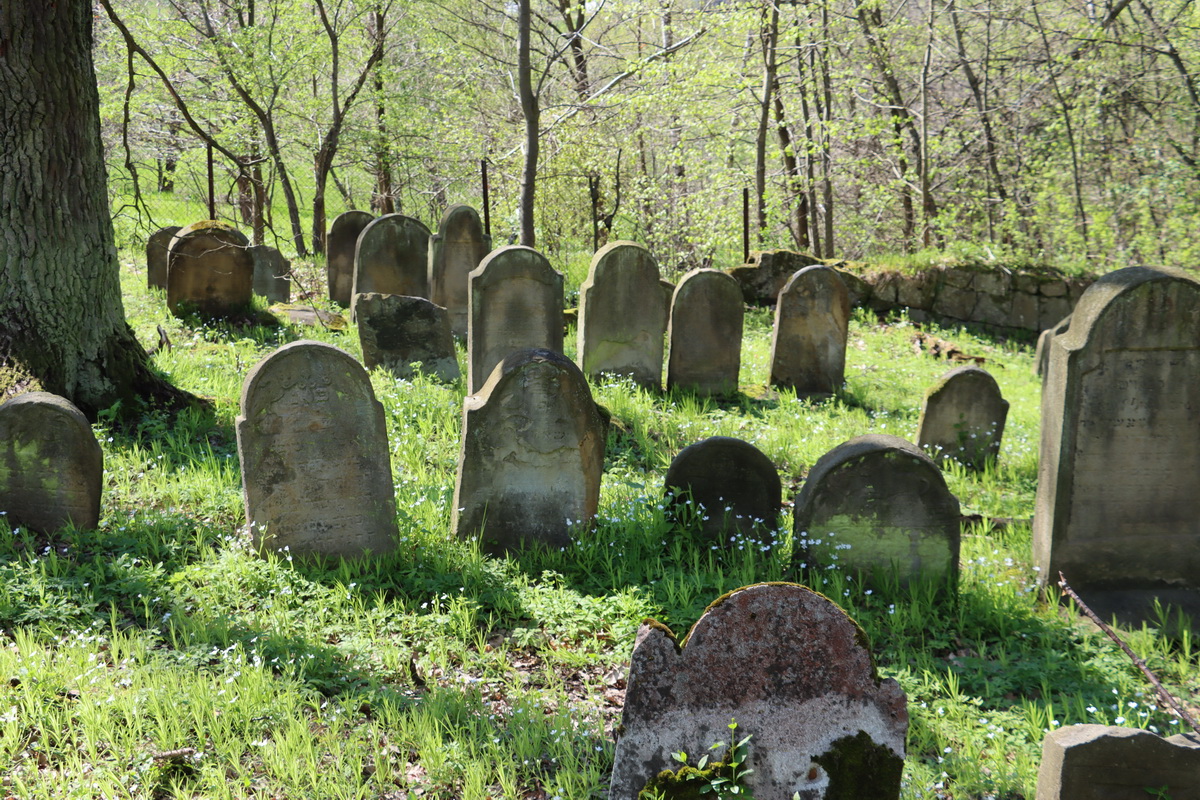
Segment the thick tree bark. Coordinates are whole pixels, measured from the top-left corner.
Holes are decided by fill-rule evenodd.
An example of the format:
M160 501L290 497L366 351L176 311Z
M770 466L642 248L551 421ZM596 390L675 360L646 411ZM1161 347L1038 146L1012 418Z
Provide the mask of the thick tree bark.
M120 400L127 412L140 407L138 400L157 400L175 406L191 398L168 384L151 369L146 354L125 321L120 291L118 265L109 213L99 120L99 102L92 62L92 5L84 0L62 0L58 3L6 2L0 5L0 144L0 390L5 398L37 387L69 398L91 417Z
M524 158L520 188L519 204L520 244L529 247L536 247L534 216L538 161L540 144L540 99L533 86L531 56L531 19L530 0L518 0L518 92L524 120Z

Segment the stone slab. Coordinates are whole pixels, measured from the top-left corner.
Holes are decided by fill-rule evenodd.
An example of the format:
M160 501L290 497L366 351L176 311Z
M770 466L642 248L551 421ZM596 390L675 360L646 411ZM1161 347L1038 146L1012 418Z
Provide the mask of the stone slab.
M398 378L407 379L419 371L450 383L461 376L448 314L445 309L424 298L369 293L355 295L352 312L357 322L364 364L368 370L381 366Z
M1045 737L1035 800L1144 800L1151 797L1165 797L1171 800L1200 800L1200 736L1179 734L1166 739L1148 731L1133 728L1086 724L1056 729Z

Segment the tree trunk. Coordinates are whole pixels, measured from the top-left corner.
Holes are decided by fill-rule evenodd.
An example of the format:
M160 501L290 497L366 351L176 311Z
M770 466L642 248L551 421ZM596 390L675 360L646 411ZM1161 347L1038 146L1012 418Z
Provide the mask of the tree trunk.
M764 23L760 35L764 64L764 70L761 94L759 98L759 120L755 143L755 171L756 215L759 246L763 245L767 225L766 212L766 143L772 106L772 93L775 88L776 72L776 46L777 42L779 13L777 4L771 2L769 12L764 10Z
M531 57L531 15L530 0L519 0L518 11L518 75L519 99L524 119L524 160L520 188L519 206L520 244L529 247L536 247L534 219L537 167L540 143L539 131L540 121L540 108L539 99L533 88Z
M125 413L139 409L139 400L157 400L175 407L193 398L171 386L150 368L147 355L125 321L119 285L119 270L109 213L99 121L99 101L92 61L92 5L84 0L64 0L55 4L7 2L0 6L0 124L0 391L6 397L37 387L67 397L91 418L120 400Z

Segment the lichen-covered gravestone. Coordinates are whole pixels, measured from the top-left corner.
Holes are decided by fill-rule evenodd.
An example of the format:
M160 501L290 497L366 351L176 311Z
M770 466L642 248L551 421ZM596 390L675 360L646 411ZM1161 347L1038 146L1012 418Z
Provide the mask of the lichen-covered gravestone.
M1117 612L1134 619L1147 610L1155 597L1196 606L1196 590L1200 589L1200 338L1200 282L1181 272L1129 267L1103 276L1084 293L1072 314L1069 331L1053 338L1042 398L1041 444L1032 549L1042 581L1057 581L1059 570L1077 591L1104 616Z
M844 371L850 309L847 288L834 269L823 266L811 266L796 272L780 292L777 302L771 348L770 384L777 387L794 389L798 395L817 397L829 396L838 391L844 383Z
M167 226L155 231L148 239L146 248L147 280L149 288L165 290L167 286L169 251L170 244L176 234L181 230L181 226Z
M946 373L926 393L918 426L917 444L931 454L939 464L945 459L957 461L973 469L982 469L990 461L994 461L998 456L1009 405L1003 398L997 382L987 371L975 366L963 366Z
M374 395L366 370L346 352L325 343L299 341L281 347L253 367L244 384L236 430L247 518L256 549L289 550L292 554L355 557L389 552L395 545L395 502L383 408Z
M326 243L327 255L326 273L329 297L334 302L345 308L351 305L354 277L355 252L358 238L362 231L374 218L371 214L358 210L351 210L342 213L333 220Z
M410 378L414 373L413 364L417 365L421 372L435 376L444 381L455 381L460 375L448 314L445 309L423 298L373 293L354 295L353 314L357 321L364 365L369 369L382 366L398 378Z
M603 374L627 375L640 385L657 390L661 387L664 341L667 320L657 263L647 249L633 242L617 241L602 247L593 257L587 278L581 286L577 340L578 359L582 370L589 379L597 379Z
M469 316L469 277L491 250L491 237L485 234L478 214L472 207L456 203L448 208L442 218L438 233L431 238L429 253L429 283L432 301L447 309L453 334L462 338L467 335Z
M781 505L781 482L775 466L766 455L749 443L736 438L718 436L706 439L684 448L673 460L665 475L665 487L674 517L682 522L691 519L708 540L727 544L738 533L761 540L773 540Z
M369 293L383 293L428 298L428 250L430 233L427 227L418 220L399 214L389 214L377 218L364 227L357 240L352 294Z
M731 395L737 393L743 328L744 307L741 289L732 277L715 269L696 269L684 276L674 291L669 324L670 355L668 361L667 382L668 388L688 389L704 395Z
M533 349L514 352L497 365L479 393L464 398L462 445L455 488L452 527L460 538L480 538L487 553L500 553L533 545L557 548L569 545L571 525L586 525L597 512L607 426L592 398L585 377L569 359L553 351Z
M244 311L250 303L253 289L254 264L248 238L234 227L218 221L206 220L183 228L174 237L169 247L169 262L167 278L167 304L173 315L193 310L207 316L226 316Z
M957 499L950 493L940 470L925 453L908 441L891 435L865 435L849 440L825 454L815 463L794 503L794 537L797 561L810 570L838 565L873 585L893 569L901 585L920 579L953 586L957 580L960 539L960 508Z
M635 800L647 784L668 792L681 768L671 754L685 752L693 768L705 754L714 762L726 757L724 751L709 750L715 742L729 742L729 724L736 719L736 737L748 736L746 768L752 769L741 787L758 800L853 798L857 800L895 800L899 795L908 720L905 694L895 680L879 678L860 628L834 603L805 587L793 584L758 584L733 591L711 604L680 646L668 628L651 620L642 624L635 641L611 783L610 800Z
M539 348L561 353L563 346L563 276L552 268L546 258L534 249L521 246L507 246L495 250L469 275L469 282L468 391L472 393L479 391L497 364L514 351L532 348Z
M1174 800L1200 800L1200 736L1193 734L1179 734L1166 738L1142 729L1087 724L1055 729L1045 737L1035 800L1144 800L1153 796Z
M249 248L253 261L253 293L266 298L268 303L287 303L290 299L291 282L290 277L291 263L278 249L265 245L254 245Z
M0 405L0 508L12 528L23 526L42 533L51 533L69 524L79 528L94 528L98 525L103 467L102 451L86 418L69 400L47 392L27 392Z

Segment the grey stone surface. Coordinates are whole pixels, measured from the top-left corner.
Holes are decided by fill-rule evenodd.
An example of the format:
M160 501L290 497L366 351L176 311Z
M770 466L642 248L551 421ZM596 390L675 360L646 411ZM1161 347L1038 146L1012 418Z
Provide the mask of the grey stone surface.
M390 214L376 218L364 227L357 239L352 294L381 293L428 298L428 253L430 233L427 227L418 220L399 214Z
M1056 729L1045 736L1035 800L1145 800L1151 797L1165 797L1171 800L1200 800L1200 736L1179 734L1165 739L1149 731L1131 728L1086 724ZM1153 795L1151 790L1166 793Z
M423 298L373 293L355 295L351 312L357 322L364 363L367 369L382 367L398 378L409 378L419 371L449 382L460 377L449 316L445 309Z
M169 247L169 262L167 278L167 304L173 315L192 310L206 316L226 316L244 311L251 301L253 285L254 264L249 249L249 240L235 228L223 222L207 220L183 228L173 238Z
M469 274L476 269L491 250L491 237L484 234L482 222L474 208L461 204L454 204L447 209L439 225L439 232L430 239L428 275L431 301L447 309L453 334L459 337L467 336L469 317Z
M597 510L607 426L591 396L587 382L577 367L561 354L540 348L515 351L497 365L479 392L464 399L462 444L454 497L452 528L460 538L480 538L485 551L497 554L530 546L563 547L570 544L572 524L584 531Z
M1051 348L1051 340L1056 336L1064 334L1069 330L1071 317L1067 315L1054 326L1043 330L1038 339L1035 352L1034 366L1036 375L1044 376L1049 363Z
M155 231L148 239L146 248L147 280L149 288L166 290L169 258L169 246L175 235L181 230L181 226L167 226Z
M948 283L941 287L933 301L931 310L937 314L961 320L971 320L977 301L977 295L972 289L956 287Z
M824 798L898 798L908 723L906 697L895 680L878 678L869 650L861 643L861 630L830 600L796 584L757 584L736 590L714 602L694 625L681 647L667 628L651 620L642 624L635 640L611 783L610 800L634 800L649 781L662 771L679 769L670 753L685 751L693 767L702 755L721 758L709 745L728 740L730 719L736 719L738 737L749 736L746 787L756 800L820 800ZM858 757L840 759L833 755L844 747Z
M844 382L844 368L850 310L845 286L834 270L823 266L806 267L793 275L780 294L776 309L771 348L770 384L777 387L794 389L799 395L827 396L839 391Z
M338 215L333 221L327 238L326 247L327 251L326 272L328 291L331 300L344 308L349 306L352 300L356 246L360 233L374 218L370 213L357 210L351 210Z
M41 533L51 533L69 525L79 528L95 528L99 521L103 464L103 454L87 419L71 402L57 395L44 392L27 392L0 404L0 508L11 528L25 527Z
M267 299L268 303L289 303L291 283L290 278L291 262L276 248L264 245L254 245L249 248L253 261L253 292Z
M982 469L989 460L995 460L998 456L1009 405L1003 398L999 386L992 375L978 366L963 366L946 373L926 393L918 426L917 445L929 452L936 463L950 458L974 469Z
M667 388L687 389L705 395L727 396L737 394L744 318L743 294L736 281L725 273L712 269L698 269L687 273L676 288L673 298L668 331L670 346L667 375Z
M745 302L754 305L771 305L775 303L779 293L791 277L796 272L805 267L821 264L821 260L809 254L784 250L752 251L746 264L726 270L741 286Z
M1058 321L1072 313L1073 304L1068 297L1046 297L1038 296L1038 323L1041 330L1052 326Z
M782 490L778 472L768 457L750 443L731 437L716 436L708 438L684 448L674 458L665 475L665 489L674 517L678 520L691 520L707 540L727 544L739 533L763 541L773 541L781 508Z
M1037 327L1038 319L1038 312L1037 297L1031 293L1016 291L1012 297L1011 317L1002 324L1011 327L1022 328L1031 330Z
M236 431L247 519L254 546L260 550L287 550L294 555L340 556L350 558L389 552L395 548L396 510L383 408L374 395L366 370L350 354L328 344L301 340L279 348L256 365L244 382Z

